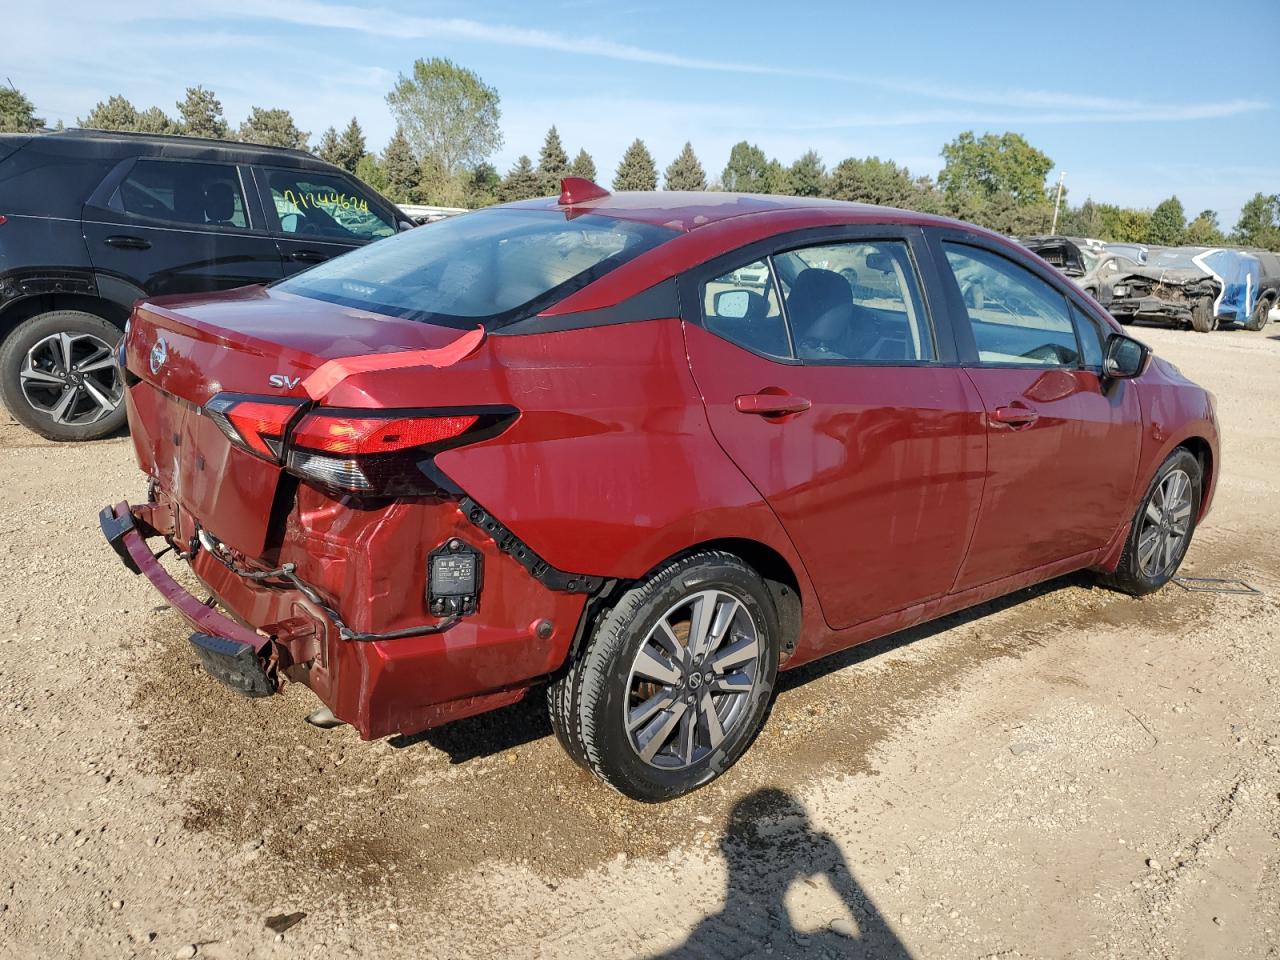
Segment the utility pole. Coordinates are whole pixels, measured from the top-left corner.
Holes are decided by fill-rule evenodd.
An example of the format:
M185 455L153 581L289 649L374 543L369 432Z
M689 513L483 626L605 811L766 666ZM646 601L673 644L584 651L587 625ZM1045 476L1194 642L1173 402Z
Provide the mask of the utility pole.
M1060 204L1061 202L1065 177L1065 171L1059 173L1060 175L1057 190L1051 229L1051 235L1056 235Z

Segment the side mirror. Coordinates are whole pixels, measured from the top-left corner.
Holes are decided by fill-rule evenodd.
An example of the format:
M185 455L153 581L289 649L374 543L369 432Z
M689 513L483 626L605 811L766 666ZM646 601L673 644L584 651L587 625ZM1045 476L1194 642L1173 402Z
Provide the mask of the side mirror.
M398 228L399 232L403 232L414 229L418 224L408 221L400 221L398 224Z
M1151 350L1139 341L1119 333L1113 333L1107 340L1103 366L1103 372L1106 377L1112 379L1128 379L1137 377L1145 370Z
M714 311L717 317L731 319L742 319L747 315L750 299L750 292L743 290L732 290L719 292L714 299Z

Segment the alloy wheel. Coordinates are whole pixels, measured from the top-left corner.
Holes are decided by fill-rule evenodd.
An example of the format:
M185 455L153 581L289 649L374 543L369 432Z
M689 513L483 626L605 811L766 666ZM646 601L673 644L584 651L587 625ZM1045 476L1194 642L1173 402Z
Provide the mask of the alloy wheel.
M111 345L99 337L89 333L61 332L43 338L28 350L18 374L24 397L33 408L59 424L82 425L94 423L106 417L118 408L122 398L122 383Z
M1142 524L1137 544L1138 562L1143 575L1153 580L1170 573L1180 559L1182 550L1190 531L1192 504L1192 481L1184 470L1176 469L1169 472L1159 483L1149 497L1142 515Z
M717 589L692 593L669 608L638 648L628 676L624 721L629 742L640 759L651 766L668 770L681 770L701 761L721 746L750 713L751 695L757 685L760 642L758 627L744 604L729 592Z

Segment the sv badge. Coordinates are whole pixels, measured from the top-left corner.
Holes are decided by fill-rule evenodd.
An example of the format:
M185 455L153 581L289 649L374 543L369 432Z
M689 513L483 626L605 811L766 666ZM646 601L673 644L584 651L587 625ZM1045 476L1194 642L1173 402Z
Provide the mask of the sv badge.
M268 381L270 386L282 389L291 390L297 386L301 381L302 377L292 377L282 374L274 374L269 376Z

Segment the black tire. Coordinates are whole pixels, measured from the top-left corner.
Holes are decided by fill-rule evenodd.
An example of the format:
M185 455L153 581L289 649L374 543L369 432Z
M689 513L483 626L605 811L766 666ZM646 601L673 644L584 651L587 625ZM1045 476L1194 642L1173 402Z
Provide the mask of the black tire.
M1268 317L1269 313L1272 308L1272 303L1268 298L1260 297L1257 302L1249 320L1245 324L1246 329L1252 331L1260 331L1265 329L1268 323Z
M112 355L122 335L120 328L102 318L86 312L71 310L59 310L37 315L23 322L7 337L0 349L0 397L11 416L28 428L48 439L58 441L85 441L107 436L121 429L125 422L126 413L122 398L107 414L86 388L81 388L70 409L72 422L60 422L47 410L37 406L27 391L54 404L59 386L24 388L22 370L30 352L37 350L37 355L44 356L39 346L58 334L65 333L74 336L76 356L87 359L96 341L107 346ZM95 369L93 385L100 395L104 393L103 385L112 375L117 389L121 389L118 372L111 367ZM114 400L118 395L112 391L109 398ZM77 418L76 410L85 410ZM88 376L74 372L83 379Z
M1191 543L1200 509L1202 492L1202 468L1197 458L1186 449L1179 446L1164 462L1156 473L1136 511L1120 562L1116 570L1102 579L1110 586L1133 596L1147 595L1163 587L1176 573ZM1150 505L1159 513L1160 493L1169 477L1179 470L1189 479L1189 511L1184 534L1167 561L1159 564L1159 569L1154 570L1143 563L1145 539L1149 534L1148 522L1154 523L1147 512Z
M1218 320L1214 313L1212 297L1202 297L1192 306L1191 315L1191 325L1196 332L1205 333L1214 331L1218 325Z
M710 783L740 758L760 731L768 711L777 675L780 630L778 616L767 588L760 576L735 555L709 550L677 560L625 592L611 608L603 612L584 648L549 690L549 703L557 736L569 755L614 789L639 802L659 802L677 797ZM747 620L732 620L725 632L735 623L748 624L755 635L754 651L741 668L752 670L751 689L727 697L742 697L731 710L732 723L721 731L722 740L691 747L686 755L698 757L683 767L660 767L661 755L646 761L626 728L627 710L635 710L631 685L637 656L661 621L672 616L681 604L708 590L738 601ZM697 687L690 674L712 669L704 663L681 678L682 697L694 698ZM690 743L709 729L695 718ZM673 699L669 708L653 714L655 720L672 714L681 704ZM750 635L740 635L739 649L749 646ZM711 685L695 696L711 698ZM671 750L679 749L672 735Z

